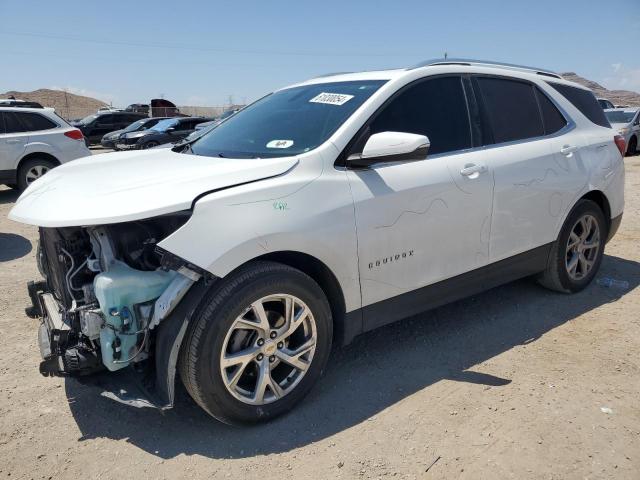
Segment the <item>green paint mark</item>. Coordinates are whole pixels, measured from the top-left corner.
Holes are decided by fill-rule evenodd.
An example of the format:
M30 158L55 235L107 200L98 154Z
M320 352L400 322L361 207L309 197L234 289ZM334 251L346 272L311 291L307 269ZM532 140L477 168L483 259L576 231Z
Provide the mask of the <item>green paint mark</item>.
M287 210L289 209L287 203L282 201L277 201L273 202L273 209L282 211Z

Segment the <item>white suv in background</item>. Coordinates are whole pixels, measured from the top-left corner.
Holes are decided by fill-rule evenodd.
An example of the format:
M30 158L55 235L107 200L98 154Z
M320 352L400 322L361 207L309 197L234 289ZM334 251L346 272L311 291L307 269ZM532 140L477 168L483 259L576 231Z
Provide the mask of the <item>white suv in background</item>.
M10 212L10 219L40 226L40 264L47 281L28 285L33 304L28 314L44 317L39 334L43 375L87 374L102 369L140 371L162 407L172 406L176 372L196 402L213 416L230 424L266 420L290 410L310 389L324 371L333 344L345 344L361 333L521 277L534 276L545 287L568 294L582 290L593 280L602 261L605 245L620 225L624 204L624 142L611 128L592 92L549 71L483 62L446 60L429 62L405 69L338 74L308 80L267 95L196 139L170 148L107 154L61 166L27 189Z
M23 190L32 182L56 166L74 159L91 155L90 150L86 147L82 133L62 119L50 108L5 107L0 104L0 182Z

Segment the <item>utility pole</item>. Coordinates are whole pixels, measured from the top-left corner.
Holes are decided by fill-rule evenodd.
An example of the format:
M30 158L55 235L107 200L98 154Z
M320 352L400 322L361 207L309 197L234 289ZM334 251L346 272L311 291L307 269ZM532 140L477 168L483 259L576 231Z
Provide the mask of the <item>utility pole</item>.
M448 56L448 54L445 50L444 55L444 59L446 60Z

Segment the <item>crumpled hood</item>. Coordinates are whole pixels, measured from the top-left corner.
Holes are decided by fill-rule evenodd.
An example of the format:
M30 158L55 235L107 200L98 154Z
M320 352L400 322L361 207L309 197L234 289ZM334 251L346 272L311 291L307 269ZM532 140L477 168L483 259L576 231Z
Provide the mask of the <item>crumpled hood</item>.
M284 174L298 163L297 157L262 159L240 159L216 158L177 153L169 149L152 149L143 151L110 153L87 157L64 164L52 170L27 188L9 214L9 218L19 222L46 227L97 225L143 219L163 214L189 209L197 196L206 192Z

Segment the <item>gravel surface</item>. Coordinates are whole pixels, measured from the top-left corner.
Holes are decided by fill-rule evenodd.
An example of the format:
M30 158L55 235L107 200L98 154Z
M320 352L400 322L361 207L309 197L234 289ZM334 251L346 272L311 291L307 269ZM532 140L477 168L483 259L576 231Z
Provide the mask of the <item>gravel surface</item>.
M18 195L0 186L0 478L134 478L138 479L217 478L265 479L376 478L478 478L640 479L640 277L640 157L627 158L626 209L621 229L608 248L599 275L629 281L629 288L606 288L593 284L580 294L568 296L547 291L524 279L359 337L353 344L333 355L327 375L295 411L269 424L248 428L227 427L206 416L181 389L175 409L165 412L127 407L101 396L96 381L43 377L38 373L37 322L23 315L28 301L25 282L38 277L35 261L36 229L8 221L5 217Z

